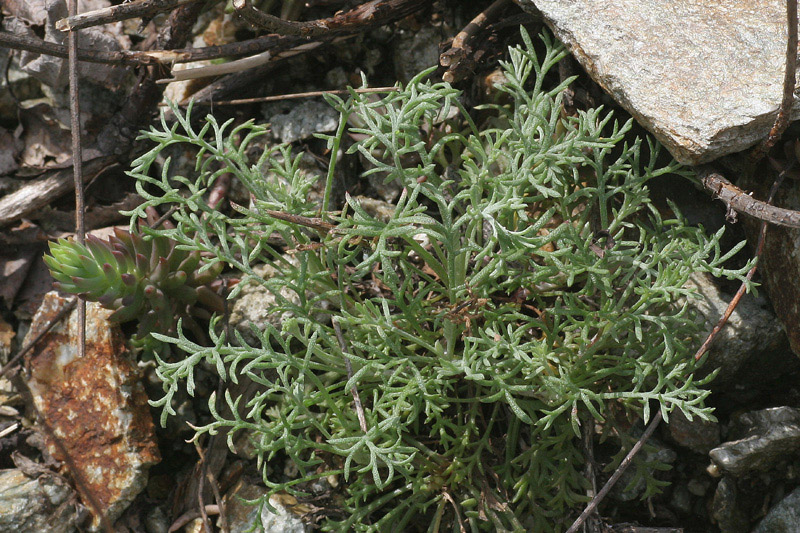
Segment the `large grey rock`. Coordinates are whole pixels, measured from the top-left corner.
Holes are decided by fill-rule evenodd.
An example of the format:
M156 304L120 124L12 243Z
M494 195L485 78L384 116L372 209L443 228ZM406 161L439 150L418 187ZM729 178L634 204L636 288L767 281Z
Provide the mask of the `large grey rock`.
M532 11L540 10L557 37L565 43L590 76L664 144L678 161L687 164L698 164L747 148L767 135L782 98L786 41L785 2L781 0L686 0L678 2L655 0L516 0L523 8ZM800 109L800 102L795 101L795 117Z
M52 533L69 533L76 530L76 524L79 520L80 514L74 502L69 501L73 494L68 485L56 475L41 475L37 479L29 477L19 469L0 470L0 533L37 533L46 531Z
M28 476L20 470L0 470L0 533L31 533L45 531L52 533L68 533L76 530L76 525L80 520L80 513L74 501L70 502L72 491L66 483L57 476L44 474L35 479Z
M770 304L761 293L757 297L751 293L742 298L709 350L708 360L701 370L703 375L718 368L719 372L711 386L716 390L729 389L744 380L748 385L773 380L776 372L789 371L795 362L789 352L785 333ZM714 328L726 310L734 295L723 292L710 276L703 274L693 274L686 286L696 291L689 303L704 323L702 339Z
M718 484L711 505L710 513L712 518L716 523L721 533L747 533L750 528L750 520L748 515L743 509L743 502L736 485L736 481L729 477L723 477Z
M800 531L800 487L784 498L774 507L769 512L753 531L753 533L792 533Z
M709 452L711 460L721 472L737 477L770 470L783 461L792 460L800 448L800 410L787 407L777 407L746 413L737 417L732 425L729 437L736 440L726 442Z

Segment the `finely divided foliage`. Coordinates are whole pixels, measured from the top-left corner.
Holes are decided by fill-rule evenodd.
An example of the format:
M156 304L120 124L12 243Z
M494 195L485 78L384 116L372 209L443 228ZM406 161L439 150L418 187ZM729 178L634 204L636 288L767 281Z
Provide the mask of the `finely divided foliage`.
M157 360L164 386L162 422L174 412L170 401L180 386L193 393L195 366L213 368L228 385L250 380L259 388L247 401L228 392L224 399L234 409L216 410L217 398L208 400L215 420L197 432L247 432L255 448L266 486L303 496L311 481L334 475L339 481L322 527L332 531L452 531L455 523L472 530L563 531L572 507L586 501L587 481L582 475L581 426L593 419L608 429L626 416L678 409L691 418L712 416L703 402L708 392L692 376L691 348L698 327L685 305L686 281L693 271L741 279L746 270L725 270L718 238L659 212L649 201L647 181L660 175L685 173L674 164L657 166L658 144L629 138L630 122L620 125L599 108L567 117L560 102L566 83L546 89L545 76L566 53L545 34L542 58L525 32L523 46L511 49L505 68L504 104L483 108L479 125L460 106L458 91L446 84L425 82L426 72L379 101L354 93L349 100L328 99L342 114L340 130L327 141L335 155L349 122L359 141L349 148L371 162L372 170L404 186L390 219L376 219L350 197L342 213L324 212L333 229L312 230L271 216L269 210L312 218L320 213L307 199L310 185L287 148L274 148L252 166L246 159L247 145L265 129L249 123L231 129L209 117L199 132L175 109L176 124L144 134L157 145L135 163L132 173L146 202L131 215L138 220L147 206L176 207L176 228L145 232L177 240L179 248L206 253L274 293L282 323L255 332L259 345L249 347L240 335L229 339L214 320L209 331L212 346L201 346L182 333L153 336L184 351L185 359ZM201 197L222 172L233 172L252 193L252 204L232 218L206 206ZM156 155L173 143L187 143L201 148L194 178L151 175ZM288 457L298 469L295 480L269 467L275 457ZM276 232L296 251L291 262L265 239ZM282 276L262 280L252 268L259 263L274 264ZM367 431L360 429L351 390L356 388L363 404ZM348 345L339 344L330 319L340 324ZM642 468L651 491L659 484ZM264 166L281 179L264 180ZM331 169L325 202L329 203Z

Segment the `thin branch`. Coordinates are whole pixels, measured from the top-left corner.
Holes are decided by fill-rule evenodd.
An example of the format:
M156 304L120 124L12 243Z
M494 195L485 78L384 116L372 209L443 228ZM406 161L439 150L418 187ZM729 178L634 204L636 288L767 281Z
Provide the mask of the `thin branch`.
M654 432L658 426L662 419L662 413L660 409L648 426L643 434L629 452L611 477L570 527L566 533L576 533L583 524L595 510L632 462L634 458Z
M266 51L259 54L220 64L214 64L202 67L198 67L184 70L172 71L172 78L165 78L157 81L158 84L167 84L172 82L237 73L248 70L282 59L303 53L322 45L324 41L312 41L278 53L270 51Z
M326 94L343 95L349 95L351 91L360 94L383 93L399 91L398 87L377 87L375 88L366 88L352 89L315 91L260 97L209 102L209 101L195 102L195 105L212 105L216 106L235 105L242 105L294 99L307 98L322 96ZM169 104L161 103L160 106L166 106ZM189 104L180 104L184 106Z
M160 61L156 57L151 57L152 53L129 51L108 51L79 48L77 54L79 60L87 62L111 64L146 65L156 64ZM45 41L35 37L17 35L0 30L0 47L26 51L63 58L69 58L68 47L60 44Z
M291 35L309 38L329 36L333 34L355 32L362 32L376 25L384 24L389 20L397 20L409 15L426 4L428 0L371 0L353 9L329 18L306 22L297 22L287 21L262 12L249 4L248 0L233 0L233 6L241 16L256 26L285 35Z
M787 34L785 72L783 87L783 96L775 122L766 139L751 153L750 158L751 164L759 161L774 145L786 129L788 125L794 100L794 92L796 81L796 75L798 44L798 21L797 0L787 0Z
M505 7L509 0L496 0L492 4L474 18L454 37L450 48L440 55L439 63L448 69L442 76L443 80L449 83L453 83L466 77L468 69L462 68L462 62L467 56L471 50L468 42L474 39L475 35L482 30L500 13L501 9Z
M193 443L200 459L200 472L198 475L197 496L198 502L198 509L202 522L205 533L213 533L207 512L203 494L206 469L206 464L205 455L197 440L193 440Z
M9 369L12 367L56 325L68 315L74 308L78 300L77 298L71 298L65 305L47 325L39 332L4 366L0 370L0 377L5 376Z
M800 211L789 210L773 206L766 202L755 199L747 193L730 182L721 175L708 169L700 171L701 180L705 188L712 192L714 196L725 203L730 213L736 212L743 213L763 221L782 226L800 228Z
M271 32L285 35L304 36L310 36L312 31L316 30L316 24L309 22L291 22L263 12L252 6L245 0L233 0L232 4L238 14L243 18L255 26Z
M68 44L69 94L71 128L73 175L75 196L76 237L79 244L85 244L85 207L81 136L78 64L77 52L78 46L78 32L71 32L67 37ZM78 303L77 313L77 354L79 359L84 359L86 352L86 300L80 299ZM72 16L76 15L78 9L77 0L69 0L68 12Z
M191 3L199 0L143 0L136 2L131 2L99 9L81 14L71 14L67 18L56 21L55 27L60 31L73 31L81 29L139 17L150 17L160 12L167 11L184 4Z
M762 221L755 253L756 262L746 275L746 281L742 283L720 319L695 355L695 360L699 360L707 351L718 336L718 334L727 322L734 310L745 293L747 289L747 285L752 279L757 269L759 261L763 251L768 224L767 221ZM767 202L771 203L785 176L785 171L778 176L772 187Z
M174 533L193 520L201 516L199 510L190 510L179 517L169 528L168 533ZM215 505L205 505L204 510L207 515L216 515L220 514L219 506Z
M75 194L76 226L77 241L82 245L85 241L85 222L84 215L85 209L83 176L82 171L82 156L78 64L77 50L78 46L78 32L71 32L67 37L68 46L69 92L71 127L73 172ZM63 456L66 463L72 472L76 485L83 487L82 493L106 532L113 533L113 528L109 520L104 514L88 484L84 478L84 473L76 467L69 452L44 418L40 416L41 423ZM77 357L85 360L86 350L86 301L79 298L77 305ZM68 7L68 13L72 16L76 15L78 10L77 0L69 0Z
M351 361L347 355L350 351L346 341L343 336L342 331L337 319L333 317L332 322L339 345L345 360L345 362L348 380L352 379L353 374ZM361 429L365 433L369 432L363 408L357 388L354 383L351 390L357 415Z

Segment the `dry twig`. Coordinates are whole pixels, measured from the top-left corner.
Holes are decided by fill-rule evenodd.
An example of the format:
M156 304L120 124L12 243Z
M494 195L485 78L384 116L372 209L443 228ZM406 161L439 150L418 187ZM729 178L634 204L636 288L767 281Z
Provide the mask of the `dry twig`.
M160 12L167 11L184 4L199 1L197 0L143 0L134 2L125 3L95 10L80 14L74 14L70 13L69 17L57 21L55 27L60 31L73 31L81 29L120 21L138 17L151 17Z
M35 37L22 36L0 30L0 46L16 50L21 50L63 58L67 58L69 54L66 46L46 41ZM99 63L116 64L141 65L155 64L159 61L143 52L125 51L108 51L80 48L77 51L77 56L80 61Z
M367 88L315 91L260 97L211 102L195 102L195 105L212 105L216 106L235 105L242 105L275 101L280 101L293 99L308 98L322 96L326 94L347 95L352 91L361 94L395 92L399 90L397 87L377 87L375 88Z
M349 358L346 354L350 353L347 343L343 336L342 331L337 319L333 317L332 322L341 351L344 357L348 380L352 379L353 375L352 365ZM353 384L351 391L353 398L356 412L361 430L365 433L369 432L362 403L356 386Z
M309 38L327 37L335 34L361 32L376 25L384 24L386 19L397 20L409 15L427 3L425 0L371 0L353 9L329 18L306 22L298 22L288 21L262 12L249 4L248 0L234 0L233 5L239 14L254 25L272 32Z
M797 0L787 0L787 40L785 74L783 86L783 96L775 122L767 137L751 154L751 164L759 161L774 145L788 126L794 99L794 92L796 81L797 53L798 49L798 23Z
M700 172L702 183L714 196L725 203L729 211L729 218L735 218L735 212L743 213L763 221L777 225L795 228L800 228L800 211L789 210L773 206L766 202L755 199L747 193L734 185L718 173L705 169Z
M442 79L450 84L463 79L470 73L474 62L466 60L473 51L469 43L474 39L478 32L482 31L492 20L498 16L509 0L496 0L490 6L480 13L455 36L449 49L440 55L439 61L442 66L447 67L447 71L442 75Z

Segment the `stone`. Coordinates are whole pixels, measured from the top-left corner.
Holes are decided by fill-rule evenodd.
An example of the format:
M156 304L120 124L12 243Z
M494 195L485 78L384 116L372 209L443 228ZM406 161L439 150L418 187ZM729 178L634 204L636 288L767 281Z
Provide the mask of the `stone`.
M750 529L750 521L748 515L743 511L741 499L735 480L729 477L723 477L718 484L711 505L711 516L716 523L722 533L748 533Z
M268 324L280 331L284 321L294 317L294 313L285 305L281 306L280 300L274 291L276 290L281 298L290 305L301 305L299 295L288 286L283 285L276 289L276 284L271 282L282 278L281 272L272 265L264 264L260 264L252 266L254 274L272 285L270 289L255 279L251 279L243 286L232 307L229 322L249 345L260 347L261 342L253 330L264 331ZM314 316L323 323L330 323L330 316L322 311ZM288 256L287 260L295 265L297 260L294 256ZM325 308L329 305L325 300L317 304ZM305 297L313 298L315 294L308 292Z
M668 429L672 438L681 446L688 448L697 453L706 454L712 449L720 443L720 435L719 424L714 421L705 421L696 416L691 422L686 417L681 411L676 409L669 417Z
M710 386L717 391L730 388L743 381L749 386L774 379L774 372L789 371L795 362L789 352L785 333L769 302L761 293L757 296L751 293L744 295L710 348L708 358L699 375L704 375L718 368L720 372ZM688 302L703 320L704 324L700 338L704 340L725 312L733 296L722 291L708 274L693 274L686 286L695 292Z
M739 477L770 470L783 461L791 460L800 448L800 410L788 407L777 407L746 413L736 418L732 424L729 436L734 440L726 442L709 452L709 456L716 467L725 474Z
M266 506L260 507L246 503L247 500L253 501L265 496L267 492L266 488L240 481L224 496L226 517L230 533L244 533L252 531L260 517L260 528L256 529L268 533L305 533L310 530L293 511L304 511L305 507L287 494L273 496L270 501L276 512L272 512Z
M270 123L273 135L283 143L289 143L309 138L316 133L328 133L333 132L337 129L339 120L339 113L332 107L322 100L308 100L290 108L289 112L285 114L276 114L271 116Z
M800 286L797 282L800 271L800 230L770 224L764 242L764 248L759 264L759 270L776 315L785 329L792 351L800 357ZM800 185L793 180L786 180L775 196L774 205L793 210L800 210ZM746 182L739 185L754 193L755 198L766 198L773 180L755 176ZM760 224L749 217L742 216L749 243L754 246L757 242Z
M62 533L70 533L76 530L76 525L82 517L74 502L69 502L74 493L65 482L54 474L44 474L33 479L18 469L0 470L0 533L35 532Z
M136 363L128 356L120 328L107 320L111 312L94 303L86 303L86 356L78 359L77 340L77 310L73 310L66 321L62 321L50 330L27 357L26 366L29 370L27 381L35 406L41 417L49 453L83 480L76 485L86 506L93 499L109 522L113 523L146 486L149 467L160 460L152 417ZM45 297L33 320L25 342L37 335L67 303L57 292L50 292ZM99 518L95 517L94 527L99 527Z
M425 26L414 32L401 31L393 41L393 53L396 79L405 84L420 72L431 67L437 66L439 62L439 46L442 40L442 29L431 26Z
M767 513L767 515L761 520L752 533L792 533L800 531L800 488L797 488L783 499Z
M782 98L787 28L785 3L781 0L737 0L668 2L648 0L515 0L526 10L541 14L554 33L568 48L591 77L644 127L663 143L680 163L695 165L746 149L765 137L773 124ZM793 118L799 116L800 102L795 100Z
M19 63L21 70L45 84L58 89L64 88L68 82L68 66L67 59L29 51L22 51ZM83 48L114 52L130 47L130 39L119 34L117 27L111 26L104 29L95 27L82 29L79 36L79 46ZM79 66L79 71L82 81L86 81L106 87L118 87L123 81L126 75L126 68L120 65L103 64L82 62ZM67 3L63 0L44 2L44 11L45 17L43 21L45 42L67 45L67 34L54 28L56 21L67 16ZM15 16L3 21L3 29L27 37L36 37L35 32L23 21L15 20Z

